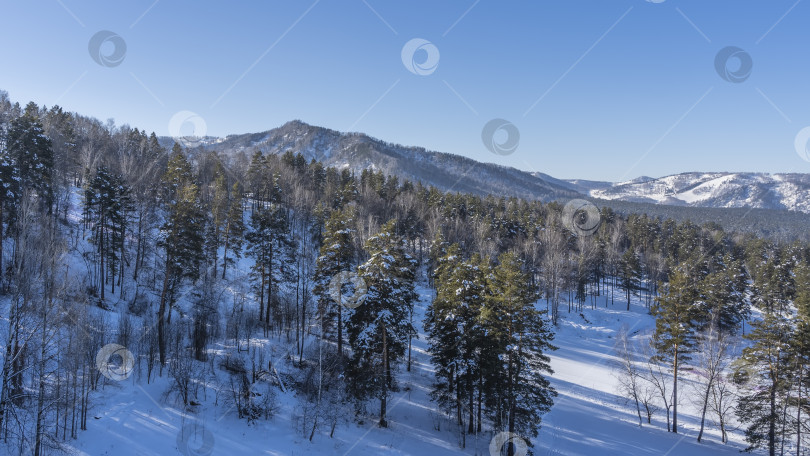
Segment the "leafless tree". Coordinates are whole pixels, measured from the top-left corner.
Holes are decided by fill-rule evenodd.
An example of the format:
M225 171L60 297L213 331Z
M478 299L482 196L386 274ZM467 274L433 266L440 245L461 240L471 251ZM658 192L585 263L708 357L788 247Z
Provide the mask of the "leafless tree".
M717 394L716 389L718 383L731 362L731 357L729 352L730 344L730 337L717 329L715 325L711 325L699 333L697 337L698 344L693 359L696 375L696 387L698 391L698 405L701 411L700 430L697 437L699 443L702 439L705 425L706 417L713 391Z
M615 374L619 383L619 390L626 398L634 403L638 418L640 427L642 426L641 403L642 387L643 378L642 373L636 363L636 354L632 346L629 338L627 325L623 325L617 335L616 340L615 349L618 360L615 367L616 371Z
M652 337L648 336L644 342L640 344L642 351L642 355L646 361L644 377L653 387L666 413L667 423L667 430L671 431L672 392L670 388L671 375L665 366L654 360L652 342Z
M542 262L543 279L547 298L551 304L551 317L553 324L557 324L559 313L560 294L565 284L568 270L570 266L568 256L568 238L562 229L558 216L552 213L545 228L540 233L540 240L544 254Z

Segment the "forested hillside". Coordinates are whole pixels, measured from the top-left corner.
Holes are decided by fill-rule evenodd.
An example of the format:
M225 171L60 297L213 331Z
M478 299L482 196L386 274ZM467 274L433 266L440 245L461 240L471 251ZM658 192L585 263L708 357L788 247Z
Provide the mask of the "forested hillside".
M245 428L278 416L290 397L296 398L288 429L303 442L327 441L356 425L389 426L392 394L411 391L404 379L420 361L430 373L421 407L435 413L434 431L449 427L458 438L447 445L464 452L481 436L488 451L521 454L543 444L536 439L556 399L551 359L560 322L573 315L586 326L597 305L621 303L619 314L631 315L631 302L641 306L656 322L646 339L626 331L616 340L614 371L639 427L658 426L661 432L683 433L683 403L697 411L698 442L715 426L722 441L739 428L751 449L800 455L808 445L810 342L810 246L804 242L759 238L743 231L726 233L720 226L618 213L584 200L549 202L445 192L377 171L338 169L293 153L269 154L259 148L237 154L162 146L155 134L29 103L22 108L0 93L0 221L1 349L0 441L10 455L70 452L100 415L97 404L123 383L164 390L152 400L178 408L190 422L208 407L243 421ZM177 449L184 454L212 454L214 439L190 424L177 434ZM261 449L282 451L266 440Z
M445 192L471 194L483 197L494 195L544 201L564 201L589 195L602 206L623 214L644 213L654 217L699 223L715 222L726 230L753 233L759 236L782 240L810 240L806 226L810 225L810 213L803 212L809 176L805 174L771 175L756 173L692 173L658 179L639 178L627 183L614 185L606 182L564 181L540 172L530 173L496 164L477 162L466 157L389 143L360 133L346 133L291 120L280 127L265 132L231 135L225 138L199 137L176 138L195 155L216 152L221 158L240 157L243 162L257 149L266 154L281 155L287 152L303 155L307 162L314 159L327 167L350 170L357 174L367 169L377 171ZM700 196L689 204L672 196L684 191L697 192ZM169 137L158 137L159 143L169 150L177 139ZM707 176L719 176L722 182L716 185Z

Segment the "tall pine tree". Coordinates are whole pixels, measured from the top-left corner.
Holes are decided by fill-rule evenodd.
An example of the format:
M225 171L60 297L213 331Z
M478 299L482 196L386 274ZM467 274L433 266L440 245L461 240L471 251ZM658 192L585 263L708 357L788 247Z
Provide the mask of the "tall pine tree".
M672 366L673 378L673 390L672 399L673 409L672 432L678 433L678 381L682 364L689 360L689 354L693 351L695 344L695 318L696 306L699 296L697 288L682 269L676 269L671 276L665 293L657 298L651 312L656 317L656 327L652 342L656 351L654 362L667 362Z
M246 235L248 243L248 252L255 260L253 268L254 275L258 280L258 284L260 311L260 319L264 324L265 330L270 327L270 313L277 314L279 309L278 288L281 283L291 280L292 272L290 264L294 245L294 241L290 232L287 210L280 205L280 189L273 192L274 196L272 200L259 202L251 217L250 230Z
M635 292L638 288L641 276L641 266L637 254L633 248L628 248L621 258L620 263L620 271L622 283L622 288L625 288L627 303L627 310L630 311L630 302L631 294L635 294Z
M53 155L52 142L46 134L39 117L37 105L31 102L26 107L22 115L12 120L1 141L6 146L0 150L0 198L0 271L3 270L2 262L3 252L2 248L4 235L3 223L7 223L9 228L14 229L17 211L24 197L37 197L39 210L46 209L50 212L53 200Z
M354 230L352 226L354 215L351 208L332 211L325 224L320 252L316 262L315 279L313 291L318 297L318 308L323 332L331 331L335 327L338 353L343 354L343 330L344 324L343 307L340 303L336 303L330 294L329 289L331 282L340 272L353 270L355 258L355 252L353 240Z
M551 343L553 335L543 317L545 311L538 311L533 304L536 299L528 277L522 269L521 261L515 253L508 252L501 255L487 282L488 296L482 312L482 319L487 338L494 343L493 352L498 361L485 374L490 400L489 414L497 430L528 436L536 437L540 428L542 415L550 411L556 392L543 374L553 374L547 352L556 348ZM514 454L514 446L510 444L509 451L510 456Z
M795 372L796 394L795 398L796 410L795 422L796 426L796 454L801 454L803 441L807 439L806 427L807 421L810 416L810 403L807 392L810 387L810 342L810 265L801 262L795 269L796 298L794 302L797 312L794 336L791 342L795 360Z
M466 413L467 433L474 433L476 420L475 407L476 397L481 398L481 387L483 358L489 355L489 350L484 350L485 332L481 322L481 314L486 296L486 272L480 259L462 260L459 245L453 244L447 250L446 254L439 259L435 274L436 296L426 314L425 327L429 334L431 359L436 368L434 388L431 395L440 405L455 411L458 424L462 426Z
M241 258L244 233L245 229L243 207L243 201L241 189L238 183L234 183L229 194L229 202L227 216L224 229L223 237L224 247L222 269L222 278L224 279L228 265L233 264L235 260ZM231 258L227 255L231 251Z
M200 205L198 187L194 181L191 167L181 147L175 142L164 178L164 198L165 220L161 230L159 245L165 252L165 272L158 313L158 329L159 351L161 366L166 365L167 343L166 324L170 317L176 288L183 279L196 280L199 276L200 265L204 257L203 247L204 241L200 228L204 225L205 218Z
M741 357L737 362L735 380L742 385L736 413L741 423L745 424L745 436L751 450L758 448L766 448L771 456L775 456L785 422L782 411L785 406L783 398L790 387L793 365L790 358L792 329L788 319L774 312L766 312L762 319L751 322L751 331L744 337L753 343L744 349Z
M120 265L122 270L125 259L124 243L128 221L128 217L132 210L132 204L128 187L124 184L121 176L109 172L105 167L97 169L95 176L88 183L84 196L84 212L85 222L92 230L91 242L96 245L98 265L100 296L101 300L105 300L105 290L106 284L111 276L113 294L115 290L116 264Z
M416 262L406 252L404 241L395 232L396 221L392 220L383 225L379 233L368 239L365 246L370 258L358 267L359 275L365 282L367 292L363 304L349 311L347 332L352 351L352 360L349 371L354 394L360 400L376 396L380 401L379 426L387 427L386 412L389 392L397 389L393 369L405 354L408 339L415 331L409 320L410 310L416 297L414 286Z

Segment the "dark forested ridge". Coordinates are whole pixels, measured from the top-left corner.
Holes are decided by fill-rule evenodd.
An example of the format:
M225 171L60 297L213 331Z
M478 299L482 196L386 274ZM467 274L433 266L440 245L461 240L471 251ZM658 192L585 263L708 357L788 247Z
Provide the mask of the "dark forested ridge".
M164 399L194 411L214 383L235 414L249 422L271 418L277 409L274 397L293 388L302 402L294 430L306 439L338 433L344 418L386 427L391 393L400 390L399 377L412 368L412 339L424 327L435 372L430 405L456 422L462 448L473 436L501 432L520 435L530 446L555 398L548 355L554 348L554 329L564 312L586 316L598 296L628 302L639 297L656 320L655 332L641 354L628 344L624 347L622 382L643 426L642 409L666 415L666 431L679 432L680 378L699 368L708 375L699 396L705 422L718 422L724 439L734 415L752 448L797 452L808 444L810 341L810 247L777 226L806 221L794 213L779 219L775 212L663 209L653 217L632 208L655 208L622 203L598 207L584 200L545 201L477 194L488 185L484 174L475 193L452 193L393 175L403 160L412 162L416 149L376 170L329 167L285 143L283 136L226 153L203 147L164 146L155 134L29 103L19 107L0 92L0 224L3 358L0 403L0 442L22 453L44 455L84 433L96 398L104 395L104 386L132 375L143 385L166 379L169 386ZM418 285L433 291L423 322L413 317ZM272 340L287 351L282 360L256 349L256 339ZM321 150L315 140L306 147L338 165L337 151ZM249 265L248 281L230 280L240 264ZM744 336L745 348L733 361L729 345ZM715 381L727 373L734 377L733 395L728 383ZM283 362L293 367L280 375Z

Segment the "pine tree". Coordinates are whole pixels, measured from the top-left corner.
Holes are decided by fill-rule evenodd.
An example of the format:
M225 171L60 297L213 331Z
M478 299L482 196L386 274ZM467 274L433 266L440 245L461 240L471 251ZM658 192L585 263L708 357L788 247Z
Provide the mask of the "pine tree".
M334 326L337 331L336 337L337 341L338 353L343 355L343 329L344 323L343 306L332 299L329 289L333 278L343 271L352 271L355 259L355 252L353 240L354 230L352 226L354 215L353 211L349 208L342 210L333 210L325 224L319 257L317 258L313 291L318 298L319 312L321 319L322 331L330 330Z
M37 106L32 102L27 105L23 115L13 120L6 135L6 145L7 153L3 165L4 171L3 182L6 192L5 196L15 208L26 191L36 194L41 200L44 206L50 208L53 196L52 187L53 157L52 142L47 136L39 119Z
M53 168L53 153L51 140L47 136L40 121L36 104L32 102L27 105L23 114L12 120L0 141L4 146L0 151L0 213L0 271L3 271L2 258L2 248L5 230L2 225L7 222L9 229L15 226L17 211L24 197L37 197L40 209L45 208L50 212L53 200L52 180Z
M794 302L797 312L794 335L791 344L795 359L796 407L796 454L801 454L802 446L806 436L803 440L803 431L810 412L810 401L807 394L810 387L810 343L810 265L801 262L795 269L795 279L797 294Z
M715 330L726 335L734 335L751 312L746 299L746 275L741 263L726 256L713 272L706 274L699 284L699 307L696 314L696 322L699 330L706 330L710 325Z
M97 170L95 176L89 182L84 194L84 214L85 222L92 230L92 236L91 241L96 245L98 257L100 298L105 300L105 285L108 280L108 276L112 276L113 294L115 289L116 264L120 264L123 269L124 255L124 242L129 213L133 210L128 187L124 184L121 176L110 173L107 169L102 167Z
M247 173L247 190L254 205L254 210L258 201L268 201L272 199L270 190L271 186L268 176L268 164L267 159L260 151L256 151L253 155Z
M428 276L429 284L435 288L434 280L441 272L438 268L440 264L440 260L447 254L448 245L441 230L437 230L429 248L428 257Z
M784 425L782 410L786 406L783 402L785 393L789 388L793 365L790 358L790 342L793 332L788 319L773 312L766 312L762 319L751 322L751 331L743 337L751 341L752 345L743 349L742 356L738 361L735 373L735 381L743 386L736 411L739 421L746 426L745 433L749 451L758 448L767 448L770 456L775 456L777 447Z
M234 263L234 259L241 259L244 232L245 230L244 221L242 192L238 183L234 183L229 196L229 205L223 234L224 242L224 247L222 269L222 278L224 279L228 265ZM227 257L230 250L233 258Z
M288 217L286 209L276 202L261 202L259 207L253 211L250 223L250 231L245 235L248 242L248 252L255 260L253 271L259 282L260 319L264 324L265 329L269 329L271 311L275 314L278 310L278 298L277 293L280 283L291 280L292 271L290 267L292 253L294 249L294 241L291 236ZM281 200L279 196L275 201Z
M550 411L556 392L543 374L553 374L547 352L556 348L551 343L553 336L543 318L545 311L541 312L534 307L535 295L530 286L529 279L522 270L520 261L516 254L508 252L501 255L487 282L488 296L481 316L487 337L494 345L490 355L497 357L497 363L484 374L491 397L489 414L497 430L535 437L540 429L542 415ZM510 456L514 454L514 446L509 447Z
M699 298L696 287L683 270L677 269L671 274L666 293L656 299L656 303L653 307L652 312L656 319L656 327L653 339L653 344L656 350L655 360L659 362L667 362L671 363L673 375L673 394L672 398L673 410L672 432L677 433L678 429L677 413L678 409L678 382L681 365L689 360L689 355L694 348L695 340L695 305Z
M170 319L175 289L183 279L196 280L199 276L199 269L203 259L203 249L204 241L200 228L204 223L204 217L199 201L199 190L194 182L191 168L181 147L175 143L164 177L165 222L161 228L161 239L158 245L165 250L165 273L158 314L158 335L161 366L165 365L166 361L167 338L165 328L167 317L167 305L169 309L168 319Z
M752 266L751 303L764 312L777 312L783 315L788 309L791 298L795 294L795 289L791 275L793 259L781 248L774 246L768 246L759 261Z
M217 157L215 162L213 174L212 191L208 224L208 230L206 238L206 246L208 253L210 263L213 267L213 276L217 277L218 250L220 246L225 243L225 232L228 221L229 203L228 199L229 197L227 184L224 167Z
M459 425L463 424L465 407L467 418L467 433L475 433L475 408L476 392L481 392L479 383L482 373L483 357L487 355L483 350L484 331L480 317L486 296L485 281L485 271L479 257L466 261L461 258L459 245L453 244L448 249L444 257L440 258L435 281L437 293L426 314L425 327L429 334L431 359L436 368L436 379L431 396L441 405L451 410L455 409Z
M414 288L416 262L407 254L403 240L395 232L396 221L392 220L383 225L380 232L368 239L365 246L370 258L358 267L359 276L365 281L367 292L362 305L348 311L347 333L352 352L352 361L349 373L352 379L353 394L359 399L376 396L380 401L379 426L387 427L386 416L388 393L397 389L395 376L392 371L404 355L408 339L415 331L408 318L416 295Z
M622 282L622 288L625 288L627 303L627 310L630 311L630 301L631 293L635 295L635 290L638 289L641 276L641 267L638 257L633 249L629 248L623 255L620 261L620 271Z

